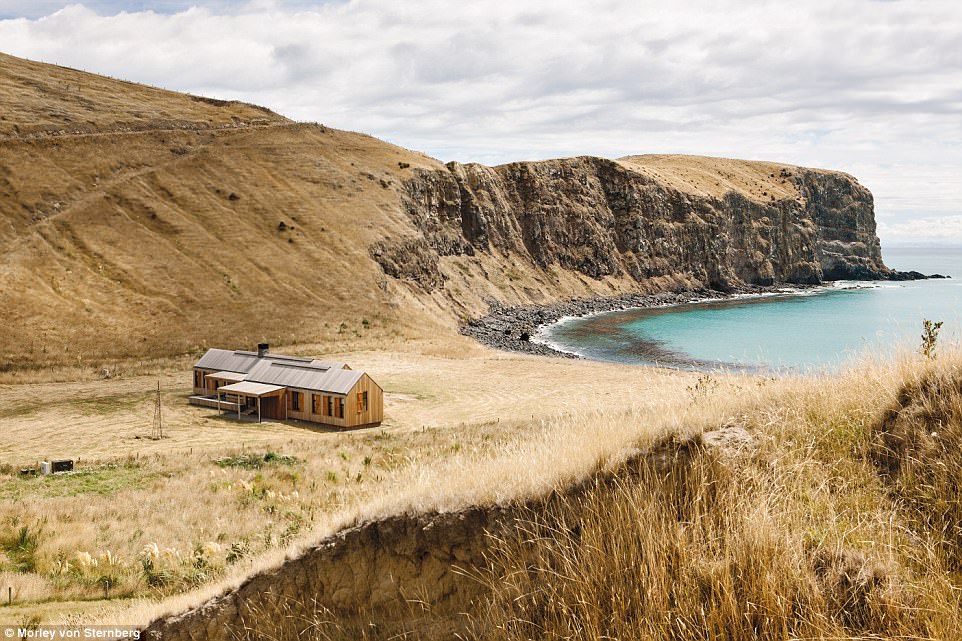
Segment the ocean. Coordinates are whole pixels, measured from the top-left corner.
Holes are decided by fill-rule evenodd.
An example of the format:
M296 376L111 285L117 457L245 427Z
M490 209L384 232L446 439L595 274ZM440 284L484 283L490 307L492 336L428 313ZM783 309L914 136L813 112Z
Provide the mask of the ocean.
M951 275L953 279L900 282L840 282L798 293L702 302L681 306L611 312L583 318L566 319L542 329L537 338L555 347L590 359L701 370L720 368L752 372L805 371L833 371L866 353L888 355L902 348L918 348L924 319L944 322L939 341L958 342L962 331L962 248L891 248L883 251L884 261L890 268Z

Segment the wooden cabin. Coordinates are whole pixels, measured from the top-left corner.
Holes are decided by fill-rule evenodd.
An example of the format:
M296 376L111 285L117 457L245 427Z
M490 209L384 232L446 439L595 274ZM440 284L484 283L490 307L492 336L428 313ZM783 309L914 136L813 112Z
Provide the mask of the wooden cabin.
M270 353L268 344L260 344L257 352L211 349L194 365L191 403L218 409L229 414L237 413L237 417L266 418L282 420L295 419L347 428L378 425L383 421L383 390L365 372L353 370L346 364Z

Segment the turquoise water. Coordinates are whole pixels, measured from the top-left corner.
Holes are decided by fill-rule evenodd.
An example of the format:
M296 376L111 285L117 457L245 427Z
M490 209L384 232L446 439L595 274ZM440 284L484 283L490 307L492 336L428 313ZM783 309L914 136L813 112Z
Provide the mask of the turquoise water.
M957 341L962 325L962 249L895 248L884 251L885 264L896 269L953 275L955 279L906 282L847 282L798 294L708 302L665 308L613 312L586 318L564 320L544 329L540 338L557 347L593 359L700 369L726 367L748 371L834 369L866 351L883 354L893 352L900 346L918 346L923 319L943 320L942 340Z

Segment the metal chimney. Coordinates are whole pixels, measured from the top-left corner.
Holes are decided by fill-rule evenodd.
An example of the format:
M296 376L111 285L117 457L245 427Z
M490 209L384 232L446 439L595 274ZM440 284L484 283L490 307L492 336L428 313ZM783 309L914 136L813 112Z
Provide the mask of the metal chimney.
M264 357L267 353L269 349L269 343L259 343L257 347L258 357Z

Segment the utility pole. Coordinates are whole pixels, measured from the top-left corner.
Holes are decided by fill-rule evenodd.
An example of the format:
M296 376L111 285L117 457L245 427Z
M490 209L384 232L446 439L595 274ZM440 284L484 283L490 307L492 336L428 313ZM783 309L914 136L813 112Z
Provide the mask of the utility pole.
M161 394L160 381L158 380L153 424L151 438L155 440L163 439L163 422L162 411Z

